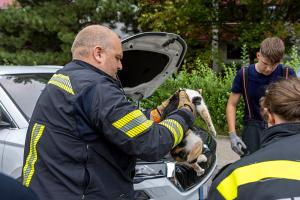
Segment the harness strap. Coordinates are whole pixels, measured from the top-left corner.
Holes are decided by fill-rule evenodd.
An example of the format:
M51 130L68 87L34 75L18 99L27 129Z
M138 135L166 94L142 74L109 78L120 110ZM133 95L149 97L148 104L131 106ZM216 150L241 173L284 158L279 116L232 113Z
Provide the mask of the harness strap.
M248 67L242 67L242 75L244 91L245 99L248 111L249 117L250 120L252 117L252 113L249 100L248 95L247 89L248 87ZM283 73L282 75L286 80L289 76L289 67L285 66L283 68Z
M252 114L250 105L247 91L248 85L248 68L246 67L242 67L242 77L243 81L244 93L246 103L248 111L249 117L250 120L252 118Z
M289 73L289 68L285 66L283 68L283 77L286 79L288 79Z

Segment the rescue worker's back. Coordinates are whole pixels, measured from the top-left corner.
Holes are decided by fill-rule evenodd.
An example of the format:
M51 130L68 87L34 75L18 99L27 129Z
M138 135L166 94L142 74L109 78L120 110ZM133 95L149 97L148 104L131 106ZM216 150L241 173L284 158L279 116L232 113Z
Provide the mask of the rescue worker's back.
M299 171L300 167L300 145L299 147L300 138L300 80L296 78L291 79L283 80L271 84L268 88L265 96L261 101L262 113L269 125L268 129L264 130L260 149L251 155L243 157L242 159L230 165L216 177L212 184L208 197L213 200L226 199L251 199L256 200L279 199L300 199L300 175Z

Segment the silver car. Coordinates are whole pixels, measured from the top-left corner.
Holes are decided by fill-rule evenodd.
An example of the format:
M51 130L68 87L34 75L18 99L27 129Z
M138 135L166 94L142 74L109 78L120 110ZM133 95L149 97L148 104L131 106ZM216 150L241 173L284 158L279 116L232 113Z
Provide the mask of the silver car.
M28 124L36 102L41 92L51 77L62 66L0 66L0 171L16 179L20 179L22 170L24 145ZM169 33L142 33L123 40L122 43L124 52L123 69L119 75L125 91L126 95L135 102L139 102L143 98L147 98L172 74L178 69L184 57L186 50L186 43L177 35ZM146 162L139 160L136 167L136 175L134 179L135 197L140 200L149 199L164 200L173 199L184 200L205 199L210 179L216 167L216 157L215 153L216 141L206 133L206 137L208 162L203 166L206 170L205 174L199 177L196 174L193 170L181 165L175 163L174 160L167 155L163 160L156 162Z

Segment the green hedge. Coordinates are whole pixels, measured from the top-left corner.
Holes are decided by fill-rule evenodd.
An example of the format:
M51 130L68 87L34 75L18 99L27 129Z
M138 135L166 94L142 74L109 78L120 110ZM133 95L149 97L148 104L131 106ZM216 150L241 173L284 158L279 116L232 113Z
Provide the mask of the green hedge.
M160 104L164 100L171 96L174 92L180 88L202 89L202 94L210 112L213 122L218 134L224 135L227 134L226 111L226 106L230 91L231 85L236 74L237 67L234 63L226 66L223 64L223 74L217 74L206 64L199 58L192 64L185 65L179 73L170 78L149 98L142 101L141 104L144 108L152 108ZM288 53L286 59L283 60L283 63L291 67L297 72L300 67L300 57L298 53L298 48L294 45ZM236 119L236 129L241 131L242 125L243 109L244 105L243 98L241 100L237 108ZM243 50L242 54L243 64L247 65L248 60L247 47L243 45ZM195 123L203 128L207 127L201 120L197 119ZM195 69L188 72L186 69Z
M195 61L194 71L188 72L184 69L177 74L173 77L169 78L151 97L147 99L142 101L141 105L146 108L151 108L156 106L173 94L177 89L182 88L198 89L202 89L202 94L205 101L209 109L213 122L218 134L227 134L226 113L225 115L227 100L229 96L231 85L236 73L236 66L233 64L229 66L223 66L225 71L220 75L216 74L213 70L203 63L199 59ZM242 124L242 117L243 113L242 110L243 104L242 100L238 107L237 112L237 129L240 129ZM195 123L203 128L207 128L203 121L198 119ZM186 69L190 67L185 66Z

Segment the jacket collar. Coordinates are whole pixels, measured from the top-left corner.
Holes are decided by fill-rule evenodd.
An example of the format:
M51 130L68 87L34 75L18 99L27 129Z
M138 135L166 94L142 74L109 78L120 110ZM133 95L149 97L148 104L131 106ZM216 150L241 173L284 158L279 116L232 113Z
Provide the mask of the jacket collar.
M80 60L75 59L71 61L82 67L90 69L100 74L105 76L111 80L111 81L116 83L122 90L125 95L124 89L123 91L123 87L120 80L119 79L117 80L112 77L103 71L99 69L88 63L81 60Z
M298 122L294 122L296 123L286 123L275 125L271 127L264 130L263 133L261 143L261 147L263 147L271 143L279 138L293 135L300 134L300 123Z
M74 59L74 60L71 61L75 63L77 63L75 64L82 66L80 67L84 67L92 70L96 72L106 76L111 79L116 80L114 79L109 75L103 71L88 63L81 60Z

